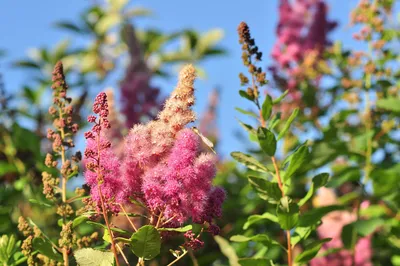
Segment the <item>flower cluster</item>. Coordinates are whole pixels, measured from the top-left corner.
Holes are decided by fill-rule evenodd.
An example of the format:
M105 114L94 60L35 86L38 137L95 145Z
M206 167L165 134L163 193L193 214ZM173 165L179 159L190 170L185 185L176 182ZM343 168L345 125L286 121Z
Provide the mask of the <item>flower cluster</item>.
M355 248L354 260L355 264L353 264L353 256L351 251L345 249L336 253L330 254L324 257L320 257L316 258L311 261L311 266L330 265L334 266L338 265L349 266L353 265L360 266L367 266L372 265L371 259L372 255L371 236L361 238L357 242ZM336 211L326 215L322 219L322 225L319 226L317 230L318 234L321 239L326 238L332 238L332 240L324 244L320 252L323 252L330 249L338 249L343 247L341 236L342 229L345 225L355 221L357 217L356 213L345 211ZM325 206L335 204L337 204L337 199L335 193L332 189L325 188L321 188L318 198L318 205ZM365 201L362 205L366 205Z
M323 0L281 0L279 8L279 20L276 31L278 38L272 50L272 56L275 61L274 65L271 69L276 79L279 79L278 75L284 74L288 80L286 89L294 90L298 84L297 77L302 75L303 67L300 66L306 58L310 55L308 59L315 65L316 59L321 56L324 50L329 43L327 39L327 34L336 27L336 23L327 20L327 6Z
M137 40L133 26L129 25L125 27L127 40L127 44L129 48L130 58L130 64L127 69L125 77L120 88L122 105L121 112L125 115L127 128L131 128L135 124L150 120L154 118L158 112L161 105L159 98L160 89L150 86L151 73L147 66L143 56L141 45L139 41Z
M125 191L123 183L119 178L120 161L111 148L111 143L106 138L103 132L111 127L107 118L109 114L106 94L103 92L96 97L93 107L93 112L99 116L90 115L88 118L88 122L94 124L91 130L85 133L85 137L87 140L87 146L84 153L84 161L87 169L84 174L86 183L90 186L91 199L94 205L99 209L102 207L102 201L104 201L104 207L108 210L114 212L119 212L119 204L125 201Z
M266 73L262 71L262 68L255 65L256 61L262 61L262 52L259 51L255 43L255 40L251 38L249 26L245 22L241 22L238 27L239 42L242 46L242 59L244 66L248 67L248 71L251 75L251 84L249 84L249 78L242 73L239 74L240 81L242 86L246 86L249 85L246 92L249 98L258 101L259 95L259 88L267 84Z
M53 123L54 129L47 129L47 138L51 140L54 153L57 157L61 157L61 167L59 170L63 184L70 178L78 173L78 168L77 163L80 161L81 157L79 152L72 156L70 160L66 158L66 151L74 146L73 137L78 132L78 125L73 122L73 108L71 104L72 99L67 96L68 86L65 79L62 62L60 60L55 66L52 75L52 79L53 83L52 87L53 91L53 104L49 109L49 113L53 118ZM55 200L55 193L58 187L59 181L58 179L47 172L42 172L42 179L44 186L43 192L48 199ZM47 153L45 160L45 165L50 168L57 168L58 164L57 158L53 154Z
M194 103L194 87L195 71L193 66L187 66L181 71L178 84L159 115L157 120L152 121L145 125L136 125L127 136L122 172L122 176L129 190L129 195L144 202L148 207L152 215L162 217L161 222L170 226L178 226L190 219L197 223L212 222L212 218L221 214L221 205L225 195L222 189L212 187L212 180L215 175L215 157L210 154L199 154L200 138L190 129L185 129L186 124L195 121L195 115L191 108Z

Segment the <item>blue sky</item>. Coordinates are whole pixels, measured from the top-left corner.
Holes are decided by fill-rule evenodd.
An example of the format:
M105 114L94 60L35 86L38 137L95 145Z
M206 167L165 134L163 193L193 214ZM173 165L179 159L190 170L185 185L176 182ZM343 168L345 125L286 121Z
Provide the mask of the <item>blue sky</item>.
M246 21L251 28L252 35L264 55L264 67L271 63L269 55L275 40L275 29L278 17L278 0L207 0L195 1L173 0L168 1L152 0L133 0L133 6L141 6L151 9L154 13L153 18L139 19L134 23L139 27L155 27L166 32L171 32L184 28L192 28L202 32L214 28L222 28L225 32L225 36L220 45L228 50L227 56L212 59L204 62L202 66L207 72L207 79L196 82L198 103L195 110L201 113L207 102L207 95L213 87L219 86L222 91L218 120L221 136L220 151L224 155L244 147L233 134L240 129L234 117L241 117L234 109L235 105L247 109L246 101L236 94L239 88L238 73L244 70L241 64L241 53L237 38L236 29L238 24L242 21ZM22 85L28 81L30 76L23 71L10 68L10 62L25 57L29 49L42 46L51 47L64 38L70 37L69 33L57 30L51 25L57 20L76 20L82 10L94 2L87 0L73 0L65 1L43 0L38 1L20 0L0 1L0 49L7 50L7 57L1 61L0 70L3 74L7 91L17 92ZM358 0L326 0L330 8L329 18L339 22L339 26L330 36L332 40L341 40L347 48L358 46L351 38L352 32L349 26L349 12L357 4ZM165 94L171 91L176 83L176 78L165 81L155 80L154 83L160 85ZM107 84L116 87L117 79L109 80L104 86L93 89L100 92Z

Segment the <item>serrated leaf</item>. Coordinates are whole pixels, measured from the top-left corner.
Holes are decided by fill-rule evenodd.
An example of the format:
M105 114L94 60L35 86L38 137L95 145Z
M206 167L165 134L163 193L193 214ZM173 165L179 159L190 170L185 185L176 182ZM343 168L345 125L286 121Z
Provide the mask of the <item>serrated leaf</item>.
M263 173L268 173L269 171L269 169L256 159L250 155L239 152L232 152L231 155L233 159L249 168L249 169Z
M287 120L283 128L280 132L277 138L278 141L284 136L289 129L292 123L297 116L299 112L299 110L297 107L292 113L288 119Z
M112 252L105 252L98 250L97 250L90 248L83 248L85 249L81 249L74 252L74 256L79 266L112 266L114 263L114 257Z
M32 245L33 249L38 251L42 254L53 260L55 260L61 262L63 261L62 255L56 251L54 249L51 243L51 242L46 239L40 238L34 238L32 242Z
M230 245L228 241L220 236L214 236L215 241L216 241L219 246L222 253L227 257L229 261L229 265L234 266L239 266L238 262L238 258L234 248Z
M130 247L133 253L137 256L146 260L150 260L157 256L160 252L161 244L161 240L160 235L156 228L150 225L147 225L142 227L136 232L132 235L130 239L131 243L130 242Z
M273 222L278 223L278 218L274 215L268 212L265 213L261 215L253 215L249 216L246 222L243 227L244 230L246 230L253 224L259 221L264 220L269 220Z
M273 133L267 129L262 127L259 127L257 131L257 135L259 143L262 149L266 154L270 156L274 156L276 149L277 144L274 133Z
M308 262L317 255L318 252L321 248L323 244L330 241L332 239L330 238L326 238L324 239L318 240L306 245L303 252L298 255L295 260L295 262L300 263L306 263Z
M288 158L289 162L289 166L287 168L283 177L284 182L285 181L292 177L296 172L298 172L304 164L308 163L308 161L310 157L310 153L308 147L304 144L303 144Z
M271 96L267 94L263 103L262 106L261 112L264 120L267 121L270 117L272 112L273 102Z
M187 225L187 226L176 228L159 228L156 230L161 231L167 231L182 232L186 232L193 229L192 225Z
M286 196L282 198L281 198L278 206L277 207L277 213L278 221L282 229L286 230L290 230L296 226L299 220L299 206L295 203L291 201L291 199Z
M267 180L266 179L254 176L249 176L248 179L251 185L256 191L257 193L262 199L267 200L271 203L278 203L282 196L282 193L280 189L278 184Z
M259 118L258 117L254 112L248 111L245 110L238 107L235 107L235 110L243 114L251 116L255 118Z

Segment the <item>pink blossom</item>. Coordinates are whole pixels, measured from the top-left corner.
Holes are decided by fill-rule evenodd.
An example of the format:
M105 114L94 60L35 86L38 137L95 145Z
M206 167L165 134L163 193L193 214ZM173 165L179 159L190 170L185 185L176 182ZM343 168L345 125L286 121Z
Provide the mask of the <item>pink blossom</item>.
M166 102L164 108L158 115L158 119L143 125L135 125L126 138L126 142L123 163L121 167L122 175L130 196L145 203L151 214L164 217L164 222L168 220L168 226L178 226L191 219L195 222L200 223L206 222L211 223L213 218L218 216L221 212L221 205L224 197L221 189L217 194L211 184L216 172L215 165L216 158L211 153L201 154L200 149L201 139L190 129L185 129L186 124L195 121L195 115L191 108L194 103L194 86L195 71L192 66L187 66L181 71L178 85ZM212 214L209 210L216 211ZM208 209L208 205L213 208Z
M343 246L341 239L342 228L349 223L353 222L358 218L354 212L344 211L334 211L323 217L322 224L318 227L317 231L320 238L332 238L332 240L324 244L320 252L323 252L329 249L336 248L342 248ZM324 257L318 257L311 260L310 265L313 266L320 266L324 265L331 266L351 266L353 261L353 256L350 250L342 250L336 253L330 254ZM354 257L356 266L367 266L372 265L371 259L372 255L371 240L371 234L370 236L364 237L358 240L355 247L355 255ZM321 188L318 198L318 204L324 206L335 204L337 203L337 199L333 190L325 188ZM363 203L364 207L368 203Z
M271 69L275 78L282 77L287 78L288 88L283 88L293 90L297 87L296 75L292 75L291 70L298 67L307 54L311 51L317 51L319 57L322 54L326 46L330 44L327 39L327 35L337 24L327 20L327 6L323 0L281 0L279 8L279 20L276 31L277 35L277 39L272 50L271 55L275 62L274 66Z
M84 154L85 154L84 161L87 169L84 173L86 183L90 188L91 199L98 209L102 208L102 199L104 202L105 208L110 211L117 212L119 209L118 204L126 201L126 190L121 179L119 179L120 173L120 162L116 155L112 151L110 141L106 139L104 131L109 129L111 125L107 119L109 113L108 108L107 98L106 94L103 92L98 94L93 105L93 109L94 113L99 115L98 119L92 115L88 116L88 121L94 124L91 131L85 133L87 144Z
M151 72L148 68L144 58L142 48L140 43L137 39L133 26L129 25L124 29L127 33L126 35L130 58L130 63L127 69L124 80L122 81L120 89L121 91L121 102L122 106L121 111L125 116L126 127L130 128L135 124L148 121L156 117L161 105L160 95L160 90L151 85Z

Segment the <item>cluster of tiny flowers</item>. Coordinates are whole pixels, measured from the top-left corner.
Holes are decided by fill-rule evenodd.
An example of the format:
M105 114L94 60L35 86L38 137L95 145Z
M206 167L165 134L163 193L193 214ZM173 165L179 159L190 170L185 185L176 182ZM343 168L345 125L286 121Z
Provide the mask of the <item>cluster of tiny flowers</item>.
M85 181L90 188L91 200L94 205L99 210L102 206L101 202L104 201L104 206L108 211L115 212L119 212L119 204L125 201L124 186L120 179L118 179L120 166L120 161L111 148L111 143L105 138L104 130L108 130L110 128L110 124L107 118L109 114L106 94L103 92L96 97L93 107L93 112L99 116L90 115L88 118L88 122L94 124L91 130L85 133L85 137L87 140L87 145L84 154L84 161L86 166L85 177Z
M129 26L125 28L128 32L127 36L129 37L127 43L129 48L130 58L131 62L127 69L125 77L120 87L122 104L121 111L125 116L126 120L126 127L130 128L134 125L142 122L151 120L156 117L161 105L159 98L160 90L150 85L151 73L148 68L144 59L140 42L136 38L135 32L132 26Z
M200 240L199 236L201 235L196 236L192 231L191 229L184 234L184 237L189 241L185 242L185 246L188 248L192 248L190 249L195 250L201 249L204 245L204 242Z
M220 215L222 202L226 193L221 189L212 187L212 180L215 175L215 157L210 154L199 154L200 138L190 129L185 129L186 124L195 121L195 115L191 108L194 103L194 87L195 71L193 66L187 66L181 71L178 84L159 115L157 120L152 121L145 125L137 125L131 130L126 139L125 153L122 168L122 177L130 190L129 195L144 202L152 214L164 217L163 222L168 223L168 226L178 226L191 219L197 223L212 222L212 218Z
M328 256L314 258L310 263L311 266L320 266L324 265L337 266L341 265L346 266L356 265L357 266L368 266L372 265L371 259L372 255L371 234L358 240L355 246L354 263L353 265L353 253L349 250L342 250L338 252L327 255ZM322 253L328 250L335 249L340 249L344 247L341 238L341 233L344 226L353 222L357 219L357 214L347 211L335 211L323 217L322 221L322 225L319 226L317 230L318 234L321 239L328 238L332 238L332 240L324 244L320 252ZM318 198L318 204L322 206L326 206L334 204L337 204L337 198L335 192L331 189L321 188ZM364 201L361 207L366 208L368 203Z
M305 60L306 56L312 52L316 57L321 56L324 50L329 43L327 39L327 34L336 27L336 23L327 20L327 6L323 0L281 0L279 8L279 20L276 31L277 35L277 40L272 50L272 56L275 62L274 66L270 68L277 80L280 75L284 75L288 80L286 89L294 90L297 85L296 76L301 75L302 70L301 63Z
M242 58L243 64L247 67L249 72L251 76L251 79L247 77L242 73L239 74L239 78L242 86L248 86L246 92L249 98L258 102L259 94L259 88L267 84L266 74L261 67L256 66L255 62L262 60L262 54L259 50L255 43L255 39L251 38L249 26L245 22L241 22L238 27L239 43L241 44L242 54ZM249 79L252 82L249 85Z
M49 113L53 118L53 125L54 129L47 129L47 138L52 141L53 152L58 156L62 157L66 150L74 147L73 136L77 133L79 126L73 122L73 108L71 104L72 99L67 96L68 86L66 82L62 62L58 62L55 66L52 74L53 104L49 109ZM78 173L78 167L77 163L82 159L79 151L75 155L71 156L71 160L67 159L64 160L59 170L60 175L67 180ZM42 179L44 186L43 192L48 199L55 200L55 193L59 183L59 179L47 172L42 172ZM57 168L58 164L57 158L53 154L47 153L45 160L45 165L50 168Z

